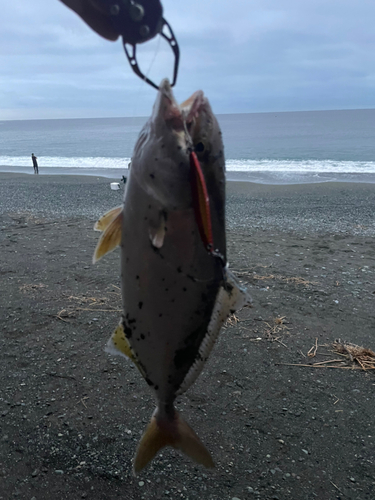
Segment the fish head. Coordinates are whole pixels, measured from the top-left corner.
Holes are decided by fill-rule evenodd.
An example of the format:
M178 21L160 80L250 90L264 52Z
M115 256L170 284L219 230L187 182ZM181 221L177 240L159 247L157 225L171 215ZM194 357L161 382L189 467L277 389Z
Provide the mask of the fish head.
M224 178L225 165L221 132L208 100L201 91L197 91L181 105L176 102L169 80L165 79L161 82L151 117L142 129L134 150L132 161L131 174L137 177L139 184L165 208L175 210L189 208L192 203L190 180L190 153L195 150L207 178L208 190L213 186L213 196L216 197L215 186L219 180L221 186L225 183ZM224 193L220 194L220 203L224 204Z
M164 208L175 210L187 208L191 203L191 193L189 189L189 155L192 148L191 138L186 128L183 115L179 106L174 97L169 81L166 79L161 82L151 116L143 128L141 132L135 147L132 160L131 174L137 178L138 182L146 192L159 202Z

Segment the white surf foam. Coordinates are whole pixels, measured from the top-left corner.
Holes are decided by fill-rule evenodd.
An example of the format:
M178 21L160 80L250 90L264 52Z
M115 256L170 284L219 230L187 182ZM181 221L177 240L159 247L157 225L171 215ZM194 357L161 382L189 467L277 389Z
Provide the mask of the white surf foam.
M260 160L238 159L228 159L226 162L226 168L228 172L240 172L244 173L261 172L273 172L281 174L286 173L327 174L331 173L342 174L375 174L375 161L345 161L323 160L280 160L266 159ZM85 157L58 157L40 156L37 161L41 167L58 168L67 169L71 168L78 169L100 169L105 171L107 169L116 169L123 170L127 168L131 158ZM0 156L0 165L12 167L32 167L31 157L27 156L16 157L4 156Z

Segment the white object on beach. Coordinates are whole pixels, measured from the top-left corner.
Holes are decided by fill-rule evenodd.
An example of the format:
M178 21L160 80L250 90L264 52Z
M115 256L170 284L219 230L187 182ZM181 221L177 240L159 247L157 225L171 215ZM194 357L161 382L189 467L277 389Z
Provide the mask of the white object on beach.
M110 186L112 190L119 190L120 188L120 184L115 182L111 182L113 183L110 183Z

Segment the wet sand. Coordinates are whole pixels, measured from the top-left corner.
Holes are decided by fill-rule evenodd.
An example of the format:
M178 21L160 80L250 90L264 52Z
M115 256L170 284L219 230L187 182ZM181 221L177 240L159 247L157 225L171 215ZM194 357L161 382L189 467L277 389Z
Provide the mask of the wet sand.
M104 353L103 348L119 317L119 256L117 250L95 266L90 263L98 234L91 230L96 217L121 202L122 191L110 191L110 179L81 176L38 176L4 173L0 175L0 405L0 498L45 499L179 498L198 499L345 499L371 500L375 499L374 418L375 374L356 370L288 366L282 363L308 364L337 358L324 345L339 339L375 349L375 220L375 184L323 184L287 186L273 186L229 182L227 192L228 247L231 267L248 287L254 300L253 308L243 310L222 333L202 375L176 405L212 453L217 468L206 471L173 450L165 449L147 470L135 479L131 474L131 462L138 440L153 410L153 398L138 372L129 364ZM317 357L306 356L318 338Z

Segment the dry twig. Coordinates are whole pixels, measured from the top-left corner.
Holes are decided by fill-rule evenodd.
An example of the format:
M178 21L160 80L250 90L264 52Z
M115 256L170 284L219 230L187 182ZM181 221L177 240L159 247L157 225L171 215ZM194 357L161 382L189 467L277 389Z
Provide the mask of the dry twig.
M317 352L318 346L318 340L316 337L315 344L315 345L311 347L307 354L308 357L315 357Z
M345 343L340 340L336 340L331 346L336 353L341 355L345 357L352 363L357 362L364 371L371 370L375 370L375 353L370 349L364 348L354 344L350 343Z

